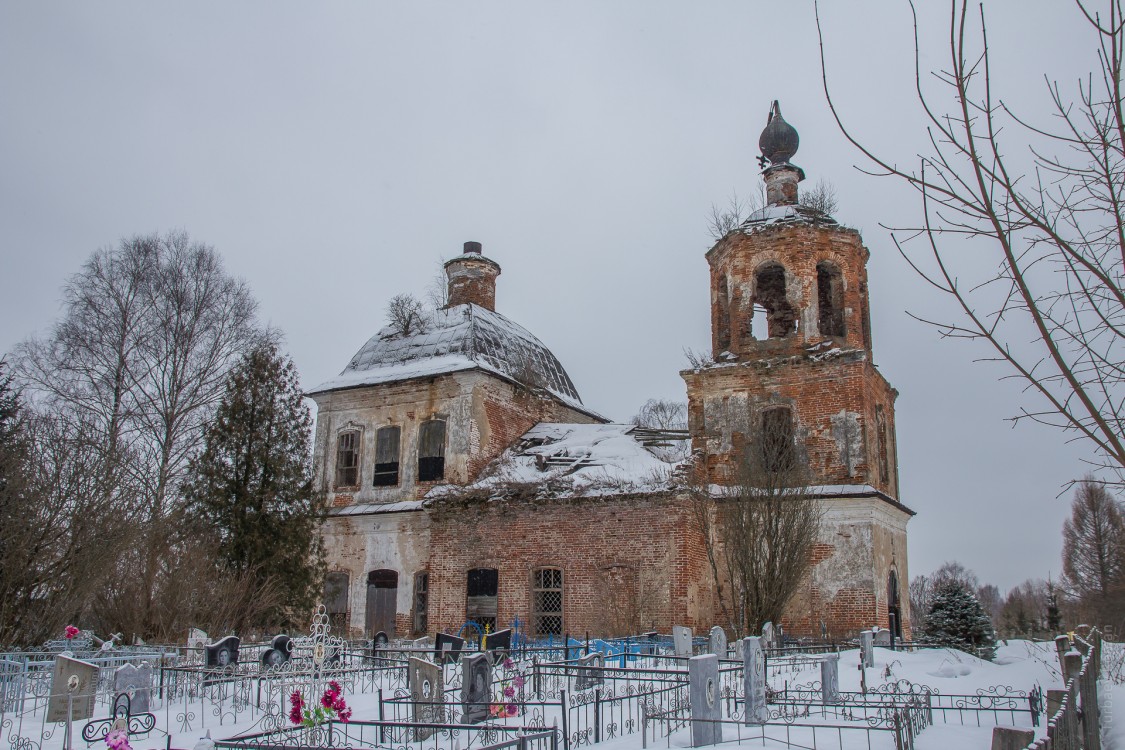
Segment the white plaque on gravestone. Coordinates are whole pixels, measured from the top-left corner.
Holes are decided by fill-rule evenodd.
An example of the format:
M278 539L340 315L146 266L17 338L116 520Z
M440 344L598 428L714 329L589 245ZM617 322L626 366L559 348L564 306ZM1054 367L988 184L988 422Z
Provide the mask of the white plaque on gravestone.
M691 708L692 730L692 747L698 747L722 742L721 707L718 657L713 654L708 654L690 658L688 662L689 684L689 696Z
M93 717L96 694L98 666L87 662L60 655L56 657L49 696L46 721L51 723L68 721L68 717L74 720L87 720Z
M722 627L716 625L711 628L709 635L709 651L717 656L721 659L727 659L727 637L725 632Z
M761 639L757 637L748 637L741 640L742 648L744 672L745 724L764 724L768 718L768 709L766 701L766 673L764 655L761 644Z
M677 656L690 657L692 654L692 642L693 632L691 628L683 626L673 626L673 638L675 653Z

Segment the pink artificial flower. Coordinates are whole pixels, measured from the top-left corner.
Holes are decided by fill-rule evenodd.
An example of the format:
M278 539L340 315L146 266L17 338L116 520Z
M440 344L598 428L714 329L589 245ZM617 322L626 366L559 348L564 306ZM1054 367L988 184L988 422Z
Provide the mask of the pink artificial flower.
M514 661L509 657L504 660L503 665L505 669L510 669L514 667Z
M509 703L506 707L506 715L509 717L513 717L517 715L518 709L517 705L514 703Z
M525 684L525 680L522 675L516 674L512 681L516 688L523 688Z
M515 689L510 685L504 688L503 694L505 698L513 698L515 695Z
M120 730L115 730L107 734L106 739L107 747L111 750L132 750L131 745L129 744L127 732Z
M345 706L338 714L340 721L344 723L348 723L352 715L352 710Z
M291 707L289 715L289 719L292 724L297 725L302 724L302 719L303 699L302 695L299 691L295 691L290 695Z
M343 692L338 682L334 681L330 681L328 684L328 691L329 691L335 694L339 694Z
M322 696L320 702L323 707L331 709L337 696L327 690Z
M72 625L67 625L65 629L64 634L66 639L72 639L80 633L80 629Z

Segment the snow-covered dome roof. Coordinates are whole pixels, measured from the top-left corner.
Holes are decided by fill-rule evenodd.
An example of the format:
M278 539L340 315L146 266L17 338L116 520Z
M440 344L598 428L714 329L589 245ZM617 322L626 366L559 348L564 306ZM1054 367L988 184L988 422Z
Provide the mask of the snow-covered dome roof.
M360 348L340 375L310 390L310 394L436 375L471 369L483 369L529 386L545 389L569 404L586 410L571 380L558 360L544 344L527 330L498 313L473 304L462 304L433 312L420 332L404 335L392 326L385 327Z
M739 228L743 233L751 233L765 227L780 225L802 224L822 226L838 226L838 222L833 217L810 207L798 204L783 204L781 205L770 205L752 212Z

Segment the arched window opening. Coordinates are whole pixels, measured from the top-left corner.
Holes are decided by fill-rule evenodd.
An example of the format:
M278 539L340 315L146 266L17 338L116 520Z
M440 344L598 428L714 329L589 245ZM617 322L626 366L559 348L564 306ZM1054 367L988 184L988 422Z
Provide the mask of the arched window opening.
M728 285L726 275L721 275L717 287L716 337L718 353L729 348L731 343L730 309Z
M843 282L841 272L833 264L822 262L817 265L817 283L820 333L824 336L845 336L845 331L843 309Z
M889 456L887 432L887 427L884 408L881 404L877 404L875 408L875 412L877 448L879 467L879 477L884 486L889 485L890 475Z
M337 488L358 486L359 478L360 432L356 430L348 430L339 433L337 439L337 454L335 484Z
M370 637L382 631L389 637L394 637L397 605L398 572L390 569L380 569L369 572L367 579L367 592L365 626L366 634Z
M533 634L538 637L563 635L563 571L558 568L541 568L533 571L532 591L533 617Z
M775 263L771 263L758 270L755 276L755 296L753 300L755 307L759 306L765 310L767 323L765 332L761 327L751 324L751 333L756 339L787 337L796 331L796 313L786 297L786 280L784 267Z
M418 482L437 481L444 478L444 468L446 425L445 421L436 419L421 423L419 434Z
M491 633L497 628L498 570L489 568L469 569L467 576L466 620L476 622L482 631L487 627Z
M414 581L414 604L413 629L415 633L426 634L428 627L428 572L423 571L415 574Z
M399 465L401 428L397 426L387 426L379 429L376 434L376 451L373 486L394 486L399 484Z
M773 407L762 412L760 442L762 457L762 464L765 471L773 473L792 471L796 466L796 457L792 411L789 407Z
M324 588L324 601L326 612L334 631L338 633L346 631L350 577L347 572L330 572L326 574Z

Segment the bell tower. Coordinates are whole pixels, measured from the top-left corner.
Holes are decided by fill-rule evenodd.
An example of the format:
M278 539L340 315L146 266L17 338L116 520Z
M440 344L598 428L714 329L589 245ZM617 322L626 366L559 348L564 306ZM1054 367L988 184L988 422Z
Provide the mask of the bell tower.
M869 255L857 231L842 226L822 208L800 203L797 185L806 178L803 170L791 162L799 144L799 134L783 117L775 100L759 140L767 203L709 249L713 365L682 373L687 383L693 449L704 457L709 481L721 484L732 482L734 463L759 440L764 422L787 422L796 457L809 467L812 483L824 485L865 485L893 499L898 495L894 405L897 394L873 363L866 266Z

